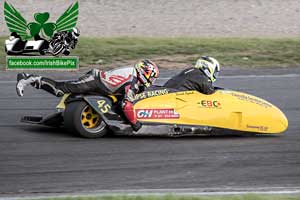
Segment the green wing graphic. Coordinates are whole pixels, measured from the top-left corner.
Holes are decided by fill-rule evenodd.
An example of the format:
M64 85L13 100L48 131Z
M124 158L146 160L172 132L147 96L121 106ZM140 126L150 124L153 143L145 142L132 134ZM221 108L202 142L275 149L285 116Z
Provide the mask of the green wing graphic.
M10 32L15 32L19 35L20 35L22 39L27 39L31 37L28 33L27 27L27 23L26 21L18 11L11 5L6 2L4 2L4 10L5 20L7 25Z
M77 2L73 4L57 19L56 24L56 31L60 32L61 31L68 31L75 27L77 22L79 11L79 7L78 2Z

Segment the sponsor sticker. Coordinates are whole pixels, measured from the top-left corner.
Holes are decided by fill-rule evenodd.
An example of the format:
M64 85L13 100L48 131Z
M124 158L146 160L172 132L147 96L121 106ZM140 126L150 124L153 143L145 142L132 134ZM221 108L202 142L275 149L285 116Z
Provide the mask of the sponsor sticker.
M264 126L249 125L248 125L247 123L247 128L254 129L256 129L260 131L268 131L268 127Z
M213 100L202 100L199 102L197 103L201 106L199 107L206 108L215 108L220 109L221 107L221 103L219 101Z
M136 95L135 98L135 100L139 100L144 99L150 97L158 96L166 94L170 93L169 92L169 90L167 89L162 89L160 90L146 91Z
M178 92L177 91L176 96L185 95L189 95L194 94L194 91L181 91L183 92Z
M263 107L270 108L272 107L272 105L268 103L267 102L257 98L249 96L250 95L240 94L232 92L231 95L243 101L247 101L251 103L253 103L259 105Z
M179 113L175 113L177 112L172 108L167 108L163 109L136 109L136 114L138 119L178 119L180 117Z

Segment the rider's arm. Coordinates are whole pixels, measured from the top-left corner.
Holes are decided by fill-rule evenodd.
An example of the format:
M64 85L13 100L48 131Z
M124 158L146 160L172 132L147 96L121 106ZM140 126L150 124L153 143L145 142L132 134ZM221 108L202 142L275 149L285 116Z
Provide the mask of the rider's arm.
M198 89L196 90L198 90L205 94L210 94L214 93L214 88L212 84L212 82L210 82L207 78L203 78L205 79L197 85Z
M123 102L123 110L125 115L130 122L135 128L136 125L137 129L136 129L137 131L140 127L141 126L140 123L138 123L135 112L133 108L133 103L135 99L136 94L139 92L139 87L136 80L133 80L130 85L125 86L125 94Z
M135 96L139 91L138 85L136 83L132 82L132 83L126 86L125 87L125 94L124 99L130 102L133 102L135 100Z
M180 84L180 80L182 82L179 88L184 88L190 90L196 90L204 94L210 94L214 93L214 88L211 81L205 76L203 74L200 70L193 68L195 69L190 69L183 73L181 74L183 74L178 81Z

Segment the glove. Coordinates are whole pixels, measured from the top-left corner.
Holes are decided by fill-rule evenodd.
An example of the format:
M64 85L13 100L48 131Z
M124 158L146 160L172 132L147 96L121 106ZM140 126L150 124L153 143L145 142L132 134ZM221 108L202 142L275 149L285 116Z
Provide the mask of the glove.
M132 129L136 132L142 127L142 124L138 121L137 120L136 124L131 124Z

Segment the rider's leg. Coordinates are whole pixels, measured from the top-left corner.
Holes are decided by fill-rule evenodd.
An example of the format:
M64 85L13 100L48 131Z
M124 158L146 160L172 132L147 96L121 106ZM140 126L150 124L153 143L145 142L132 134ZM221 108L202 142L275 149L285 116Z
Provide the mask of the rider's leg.
M87 74L79 78L78 80L74 81L56 81L52 79L45 77L33 75L26 74L22 73L24 74L18 74L18 80L16 88L17 89L17 93L19 96L23 96L23 92L25 87L30 84L31 85L38 89L42 89L58 97L62 96L66 93L80 94L97 92L98 93L105 93L105 88L100 87L102 85L97 77L95 77L91 74Z

